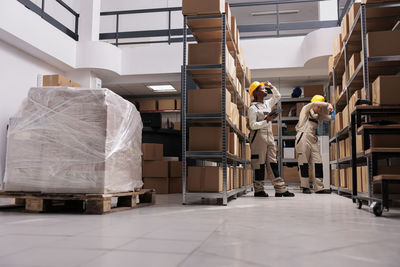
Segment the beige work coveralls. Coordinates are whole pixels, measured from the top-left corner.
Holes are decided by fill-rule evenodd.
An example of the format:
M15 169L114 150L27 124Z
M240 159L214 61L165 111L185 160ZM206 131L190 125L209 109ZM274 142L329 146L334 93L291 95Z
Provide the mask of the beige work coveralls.
M268 172L272 174L272 183L277 193L283 193L287 191L284 181L280 176L276 155L276 148L272 128L272 122L267 122L265 119L268 113L271 112L271 108L279 101L281 96L275 86L272 90L273 94L272 98L264 101L264 103L255 102L251 103L248 114L250 133L251 161L251 165L254 172L254 188L256 193L264 190L264 186L265 168L267 163Z
M325 120L330 120L331 116L328 113L328 108L332 105L324 102L314 102L308 104L302 108L300 115L298 124L296 126L297 133L296 138L295 148L298 155L299 172L302 188L309 188L309 164L313 164L313 187L316 193L324 189L323 182L323 167L322 160L318 143L318 137L316 136L316 132L319 122ZM316 106L322 106L322 111L316 114L312 108Z

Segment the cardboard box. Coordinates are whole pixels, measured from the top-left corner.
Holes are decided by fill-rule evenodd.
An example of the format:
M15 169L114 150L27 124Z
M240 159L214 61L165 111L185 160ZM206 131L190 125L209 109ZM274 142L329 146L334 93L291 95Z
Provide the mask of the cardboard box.
M239 123L240 125L239 120L239 112L238 108L236 104L232 103L231 106L231 112L230 117L233 124L238 128L239 128Z
M336 87L336 100L338 97L338 95L339 97L342 92L342 86L338 85ZM333 98L332 101L333 103Z
M144 189L154 189L156 190L156 194L168 194L169 192L169 178L167 177L145 177L147 178L143 178L144 185L143 186Z
M312 85L308 86L304 86L303 90L304 92L304 97L313 97L315 95L324 95L324 86L322 85Z
M233 175L232 177L233 181L233 189L239 189L240 187L240 179L239 174L237 170L235 171L232 167L232 171Z
M239 140L237 134L233 132L230 133L229 144L229 153L230 153L234 155L239 156Z
M169 161L168 164L169 170L169 174L167 175L171 178L175 178L182 177L182 162L180 161Z
M347 72L346 70L343 74L342 79L342 87L343 89L347 87L347 83L348 79L347 76Z
M299 102L301 103L296 103L296 116L299 117L300 115L300 113L303 107L309 103Z
M249 186L247 185L252 185L253 183L252 173L253 173L252 169L250 167L246 167L245 171L246 175L246 185Z
M347 127L348 125L349 127L349 115L348 106L345 106L345 107L342 112L342 127L343 129Z
M193 15L214 14L221 14L225 12L226 11L225 6L225 1L223 0L204 0L200 1L196 0L183 0L182 3L182 11L183 15Z
M351 155L351 140L349 137L345 139L345 148L346 150L345 157L350 157Z
M210 114L213 113L221 113L222 111L221 101L222 95L222 89L201 89L197 90L188 90L188 113ZM226 105L225 107L227 116L230 116L232 108L231 103L231 94L227 89L225 92Z
M278 132L279 128L277 123L273 123L275 124L272 124L272 131L274 136L278 136L279 135Z
M336 160L337 158L337 144L335 143L331 143L330 150L330 158L331 162L332 160Z
M238 48L236 40L237 40L237 32L238 34L237 27L237 23L236 18L235 16L231 16L231 20L230 24L231 26L232 38L234 41L236 47Z
M176 130L180 131L181 129L181 122L174 122L173 125L173 129Z
M339 171L336 169L332 169L331 172L331 184L337 187L338 185L339 187L339 179L338 174L339 176Z
M351 29L353 25L357 14L360 7L360 3L353 3L348 13L348 20L349 30Z
M157 101L155 100L143 100L139 101L139 107L140 111L152 111L157 110Z
M188 192L222 192L223 188L223 172L222 167L214 167L206 166L208 167L188 166L187 187Z
M55 74L57 75L43 75L43 86L56 86L75 87L80 87L80 84L76 83L69 79L61 75L59 75Z
M391 56L400 55L400 31L377 31L375 32L368 32L366 37L368 46L367 47L367 53L369 57L386 56Z
M347 184L346 172L345 169L340 169L339 172L339 182L340 180L339 186L345 188L346 188Z
M144 143L140 146L142 147L142 152L143 154L142 159L146 161L150 160L155 161L159 161L163 159L163 144L148 143Z
M246 150L246 160L251 161L251 148L249 143L247 143L245 144Z
M179 98L177 99L176 100L176 108L177 110L181 110L181 99Z
M343 47L343 44L341 34L340 34L334 39L333 46L333 52L334 62L336 63L337 59L338 61L338 56L339 56L341 51Z
M189 127L189 151L222 151L222 127ZM229 133L227 130L227 150L229 147Z
M356 153L364 152L363 151L363 135L356 135Z
M201 65L206 64L204 65L222 64L222 46L220 42L203 42L205 43L189 44L188 53L188 65ZM226 72L233 80L236 76L236 66L235 59L231 55L227 47L225 47L226 51L225 50L226 58Z
M229 30L231 27L231 18L232 14L230 6L228 2L225 2L225 6L226 22L227 26L228 24Z
M143 165L142 176L147 178L149 177L151 178L168 177L168 161L159 160L157 161L143 161Z
M360 55L359 53L353 53L349 61L349 77L351 78L355 72L356 69L360 63L361 62Z
M363 185L362 172L362 168L363 167L359 166L357 168L357 192L363 192Z
M286 183L295 183L300 182L299 171L298 172L298 167L291 167L283 166L282 170L282 174L283 178Z
M346 168L346 178L347 182L346 183L346 187L350 190L352 190L353 186L352 179L352 168Z
M392 75L390 76L379 76L372 84L372 99L373 105L381 106L382 105L400 105L399 89L400 79L400 75Z
M341 36L343 44L347 40L349 32L349 19L348 14L346 14L341 22Z
M376 147L380 147L399 148L400 146L400 139L398 135L392 135L378 134L376 135L371 135L370 139L370 143L371 147L375 148Z
M343 125L342 114L341 112L338 112L335 117L335 129L337 133L341 131L343 129Z
M240 118L239 122L240 122L239 128L242 133L245 134L247 125L246 117L245 116L241 116L240 114Z
M334 65L334 58L333 56L329 56L328 65L329 75L332 73Z
M345 140L340 140L339 143L339 158L345 158L346 156L346 144Z
M161 110L175 110L176 106L175 101L175 99L161 99L163 100L158 100L158 109Z
M361 170L362 176L362 192L367 193L369 192L369 188L368 173L368 167L366 166L362 166Z
M175 177L171 178L170 176L169 181L169 194L173 194L182 193L182 178L180 177Z

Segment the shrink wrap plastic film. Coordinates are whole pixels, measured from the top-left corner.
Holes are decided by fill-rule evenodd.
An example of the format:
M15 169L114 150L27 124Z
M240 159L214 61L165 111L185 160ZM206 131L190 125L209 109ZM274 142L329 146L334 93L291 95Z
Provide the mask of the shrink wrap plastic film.
M106 193L130 191L143 186L141 161L142 123L140 115L133 104L125 100L108 89L82 89L63 87L45 87L41 88L31 88L26 99L17 114L10 121L8 132L6 166L3 187L6 191L16 191L54 193Z

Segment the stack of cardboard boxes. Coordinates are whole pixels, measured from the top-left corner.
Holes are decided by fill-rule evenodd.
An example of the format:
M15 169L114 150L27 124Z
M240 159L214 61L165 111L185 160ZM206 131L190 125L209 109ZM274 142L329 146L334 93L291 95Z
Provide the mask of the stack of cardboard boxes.
M180 193L182 192L182 166L181 162L177 161L170 161L164 160L163 155L163 144L145 143L142 146L143 159L142 166L142 173L144 185L144 189L155 189L157 194Z

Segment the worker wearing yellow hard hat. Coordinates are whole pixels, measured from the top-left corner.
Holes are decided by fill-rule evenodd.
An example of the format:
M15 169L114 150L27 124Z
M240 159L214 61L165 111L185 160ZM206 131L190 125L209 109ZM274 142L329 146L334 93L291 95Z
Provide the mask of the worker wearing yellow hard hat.
M306 194L311 194L309 179L309 164L313 164L313 188L315 193L330 193L330 191L324 189L323 180L323 167L322 160L318 143L318 137L316 136L316 132L319 122L325 120L330 120L334 117L334 113L332 105L326 102L324 97L320 95L315 95L311 100L311 102L303 107L300 113L298 124L296 126L297 136L296 134L295 148L298 155L299 174L300 176L302 191Z
M278 114L272 115L271 108L280 100L281 96L279 92L270 82L262 83L256 81L251 84L249 88L249 92L254 101L252 102L248 112L249 127L251 131L250 134L251 160L251 165L254 172L254 197L269 197L264 188L265 171L266 167L271 175L276 197L291 197L295 195L287 190L284 180L280 177L276 154L276 149L273 132L272 131L272 120L274 120ZM272 97L266 101L267 94L266 85L272 92Z

